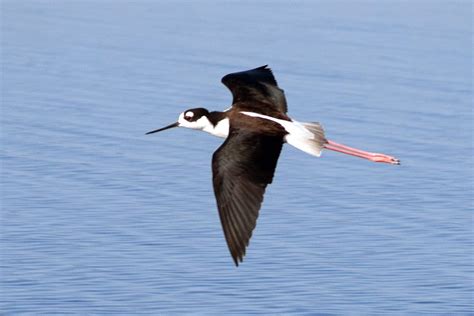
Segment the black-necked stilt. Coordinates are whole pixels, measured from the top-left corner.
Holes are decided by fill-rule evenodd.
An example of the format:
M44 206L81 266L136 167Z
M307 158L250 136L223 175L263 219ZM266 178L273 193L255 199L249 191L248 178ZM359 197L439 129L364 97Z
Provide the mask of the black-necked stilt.
M215 111L211 112L203 108L189 109L180 114L178 121L165 127L148 132L149 134L175 127L184 127L203 131L226 139L212 156L213 185L220 217L225 237L231 254L236 265L242 262L257 219L266 187L271 182L283 144L287 143L311 155L320 156L322 149L332 150L378 162L393 164L400 164L399 160L388 155L363 151L327 140L322 127L319 123L305 123L296 121L287 116L287 106L284 92L279 87L270 69L266 65L251 70L229 74L222 78L222 83L232 91L233 101L231 108L223 112Z

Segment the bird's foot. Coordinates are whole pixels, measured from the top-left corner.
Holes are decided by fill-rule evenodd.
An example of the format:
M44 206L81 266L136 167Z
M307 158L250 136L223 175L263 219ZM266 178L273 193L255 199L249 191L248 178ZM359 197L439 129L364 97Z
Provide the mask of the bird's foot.
M387 163L395 165L400 165L400 160L394 157L388 155L377 153L371 153L369 158L368 159L374 162Z

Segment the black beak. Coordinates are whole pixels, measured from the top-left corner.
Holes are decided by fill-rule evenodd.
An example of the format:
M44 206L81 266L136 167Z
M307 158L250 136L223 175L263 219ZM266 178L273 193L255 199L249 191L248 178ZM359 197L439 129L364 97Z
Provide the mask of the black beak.
M165 127L151 131L146 133L146 135L162 131L164 131L164 130L172 128L177 127L179 126L179 122L174 122L176 123L173 123Z

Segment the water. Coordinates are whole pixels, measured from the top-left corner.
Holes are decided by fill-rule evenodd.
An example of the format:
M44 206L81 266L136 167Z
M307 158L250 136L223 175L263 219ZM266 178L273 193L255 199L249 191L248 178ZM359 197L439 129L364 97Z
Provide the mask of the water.
M2 6L2 115L1 310L6 314L26 313L117 314L359 314L472 313L473 274L472 205L472 10L469 1L403 2L235 2L67 1L2 1ZM227 109L231 95L219 81L224 74L269 63L287 95L291 115L297 119L322 122L330 139L372 151L379 151L402 158L402 166L380 165L329 151L319 160L287 146L282 153L274 182L267 191L266 199L244 263L237 268L233 264L223 238L211 186L210 158L222 141L205 134L182 129L146 136L144 132L174 122L182 110L198 106Z

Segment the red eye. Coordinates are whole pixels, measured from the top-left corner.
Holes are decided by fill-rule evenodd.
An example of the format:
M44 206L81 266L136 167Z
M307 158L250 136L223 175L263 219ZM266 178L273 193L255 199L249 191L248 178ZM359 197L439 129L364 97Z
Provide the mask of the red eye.
M184 117L187 121L191 121L192 117L193 116L186 116Z

